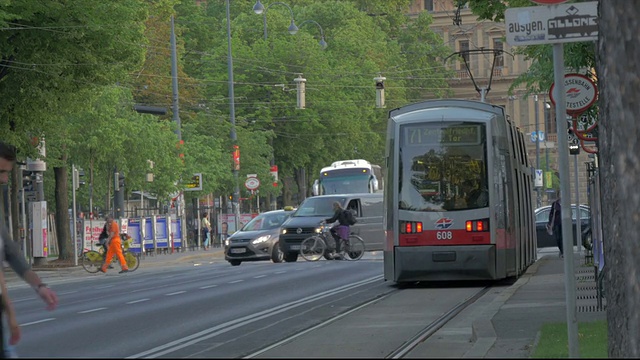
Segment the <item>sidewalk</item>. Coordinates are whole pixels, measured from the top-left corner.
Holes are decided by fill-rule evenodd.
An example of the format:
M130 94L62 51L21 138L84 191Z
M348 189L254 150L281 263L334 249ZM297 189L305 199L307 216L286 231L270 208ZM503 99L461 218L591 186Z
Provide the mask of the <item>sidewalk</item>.
M498 296L483 317L474 321L472 326L474 345L463 357L506 358L529 358L537 344L542 325L546 323L558 323L567 321L564 260L559 258L557 249L545 248L538 251L538 261L528 269L524 276L502 294ZM602 320L606 320L606 299L602 303L602 309L598 309L595 270L593 265L586 265L583 253L574 253L574 270L576 278L576 314L578 323Z

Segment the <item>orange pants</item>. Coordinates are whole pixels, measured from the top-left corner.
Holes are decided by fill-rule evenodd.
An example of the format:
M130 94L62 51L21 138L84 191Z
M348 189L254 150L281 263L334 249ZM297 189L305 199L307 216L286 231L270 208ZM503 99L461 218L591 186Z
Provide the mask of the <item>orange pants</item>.
M121 242L120 238L113 238L110 242L106 255L105 262L102 266L102 271L106 271L113 258L114 255L116 255L121 265L122 270L128 270L128 267L122 251Z

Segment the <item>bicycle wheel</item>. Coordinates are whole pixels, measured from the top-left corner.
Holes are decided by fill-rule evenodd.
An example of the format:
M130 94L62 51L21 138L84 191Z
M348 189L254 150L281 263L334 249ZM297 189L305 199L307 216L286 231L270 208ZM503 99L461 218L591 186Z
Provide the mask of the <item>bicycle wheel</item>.
M349 238L348 243L343 244L346 248L344 250L347 259L354 261L359 260L364 255L365 249L365 244L363 240L359 236L355 235L350 235Z
M91 250L84 253L82 257L82 265L85 270L90 273L97 273L103 264L104 260L103 256L99 252L94 250Z
M140 263L140 255L129 251L124 251L124 255L129 271L134 271L139 267Z
M326 250L326 245L322 238L316 236L312 236L302 241L300 249L300 254L305 260L310 261L316 261L320 259L324 254Z

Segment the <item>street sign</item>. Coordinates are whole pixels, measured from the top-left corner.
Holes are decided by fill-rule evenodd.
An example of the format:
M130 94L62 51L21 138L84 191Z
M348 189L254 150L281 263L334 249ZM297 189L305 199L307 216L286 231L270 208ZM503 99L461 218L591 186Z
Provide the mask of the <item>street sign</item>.
M540 142L544 142L546 137L544 131L538 131L537 133L538 137L538 141Z
M259 185L260 187L260 182L258 178L254 177L249 177L251 178L247 178L245 182L245 186L247 189L252 191L258 189Z
M596 100L598 92L595 83L584 75L572 73L574 74L566 74L564 78L564 88L566 96L566 110L567 114L578 114L583 112L590 108ZM549 91L550 99L555 106L554 90L555 81Z
M583 41L595 41L598 37L598 1L589 2L542 6L512 8L505 10L506 38L507 43L512 46L542 44L561 43Z
M534 183L534 187L542 187L543 185L543 171L540 169L535 169L535 176Z
M202 190L202 175L201 173L197 173L192 177L191 181L186 183L184 191L191 191Z

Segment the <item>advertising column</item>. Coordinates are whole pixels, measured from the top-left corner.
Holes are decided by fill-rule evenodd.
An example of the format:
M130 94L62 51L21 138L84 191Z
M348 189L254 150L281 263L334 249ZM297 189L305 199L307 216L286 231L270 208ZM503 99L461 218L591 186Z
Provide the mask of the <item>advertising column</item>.
M46 259L48 255L47 230L48 229L47 222L47 210L46 201L38 201L36 202L31 202L32 235L32 245L34 261L35 264L41 264L46 263Z

